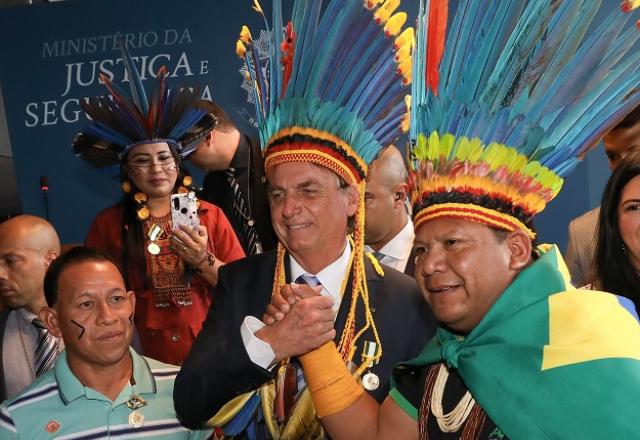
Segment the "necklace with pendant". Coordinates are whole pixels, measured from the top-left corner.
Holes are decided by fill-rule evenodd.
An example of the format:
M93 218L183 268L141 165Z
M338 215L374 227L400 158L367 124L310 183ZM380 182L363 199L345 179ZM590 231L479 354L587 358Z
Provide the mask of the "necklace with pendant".
M145 418L144 414L139 409L144 407L148 404L146 400L141 396L136 393L135 381L133 377L129 380L132 388L132 393L130 399L126 403L129 409L133 411L129 414L128 421L132 427L137 428L143 426Z

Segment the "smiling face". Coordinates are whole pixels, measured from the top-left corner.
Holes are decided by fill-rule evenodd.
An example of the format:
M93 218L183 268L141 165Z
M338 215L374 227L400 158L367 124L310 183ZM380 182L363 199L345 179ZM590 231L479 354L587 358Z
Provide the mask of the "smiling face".
M168 144L165 142L158 142L156 143L147 143L136 146L127 155L125 168L128 176L137 188L149 197L165 197L171 195L175 186L178 174L177 164Z
M134 310L135 298L133 292L127 292L122 276L113 263L105 261L87 261L71 265L63 270L58 279L58 298L52 309L47 307L45 321L52 334L63 338L69 363L72 367L77 366L84 368L96 368L116 366L123 362L128 362L128 349L133 333L133 325L131 320Z
M624 187L621 194L618 209L618 223L621 237L625 245L629 259L636 271L640 271L640 176L636 176L629 181Z
M460 219L441 218L428 221L421 225L416 232L414 247L417 256L415 277L424 296L439 321L451 330L463 334L470 332L481 320L519 272L528 262L531 249L529 240L528 254L525 258L527 238L523 238L524 232L504 233L505 237L498 236L495 231L484 225Z
M354 215L358 204L357 190L352 185L342 189L337 175L325 168L309 163L283 163L269 170L269 194L271 217L276 234L285 247L303 267L313 273L337 259L344 249L347 233L348 218Z

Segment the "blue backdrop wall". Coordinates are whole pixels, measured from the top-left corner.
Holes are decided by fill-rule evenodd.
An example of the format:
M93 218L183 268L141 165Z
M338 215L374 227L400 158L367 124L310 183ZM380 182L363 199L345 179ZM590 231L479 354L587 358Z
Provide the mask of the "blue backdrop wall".
M71 141L86 121L78 103L82 98L106 93L98 78L100 69L108 71L121 86L126 87L127 81L114 38L123 34L145 77L149 79L162 64L169 68L173 83L201 84L204 95L222 104L244 131L252 131L251 117L253 107L242 84L241 63L235 54L235 42L241 25L248 24L259 42L266 38L262 18L252 10L250 0L109 0L77 0L0 10L0 79L23 212L45 216L44 199L39 187L39 176L47 176L50 188L48 195L50 220L58 230L63 242L82 242L93 218L98 211L118 201L120 197L118 182L97 172L72 154ZM598 204L599 195L609 173L601 148L588 156L569 179L560 195L538 219L537 224L541 241L556 242L564 249L568 220ZM403 1L403 8L414 15L417 10L417 0ZM610 7L619 7L617 0L604 0ZM262 1L265 12L269 13L270 1Z

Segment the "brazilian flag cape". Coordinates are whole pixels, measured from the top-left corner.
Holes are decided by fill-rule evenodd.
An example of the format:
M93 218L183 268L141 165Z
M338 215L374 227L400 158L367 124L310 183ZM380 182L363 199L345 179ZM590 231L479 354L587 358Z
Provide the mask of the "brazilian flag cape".
M543 254L536 262L519 274L481 321L465 338L441 328L416 359L396 367L395 376L408 370L443 361L456 369L477 402L508 438L513 439L621 439L640 438L638 419L640 412L640 326L634 306L628 299L602 292L573 289L567 271L556 246L541 246Z

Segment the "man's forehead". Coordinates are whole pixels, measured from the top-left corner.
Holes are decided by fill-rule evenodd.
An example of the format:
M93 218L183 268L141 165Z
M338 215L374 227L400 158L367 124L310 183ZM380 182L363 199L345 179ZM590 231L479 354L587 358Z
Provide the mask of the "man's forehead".
M324 167L312 163L304 162L295 162L277 165L269 174L268 178L270 187L287 185L294 187L307 186L313 184L323 184L334 179L337 181L339 180L338 176L332 171Z
M604 137L604 146L606 151L613 152L621 152L630 149L634 149L640 146L640 122L630 127L616 129L612 131Z
M420 226L417 232L416 240L423 239L436 239L445 237L452 234L469 234L474 235L484 230L491 230L488 226L475 222L467 220L455 218L438 218L436 219L428 220Z

